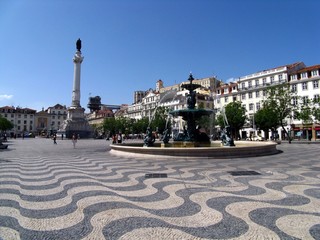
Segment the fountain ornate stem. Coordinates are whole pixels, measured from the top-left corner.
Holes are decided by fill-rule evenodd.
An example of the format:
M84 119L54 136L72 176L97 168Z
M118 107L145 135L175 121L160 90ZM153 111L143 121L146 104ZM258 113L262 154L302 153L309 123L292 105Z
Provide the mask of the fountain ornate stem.
M195 109L196 101L196 94L195 89L201 87L201 85L192 83L194 79L192 74L190 73L188 80L189 80L189 83L180 85L181 87L189 91L187 95L187 109L175 110L168 113L174 116L181 116L183 120L187 122L187 127L184 131L184 133L181 133L173 139L176 141L200 142L205 142L210 143L209 137L204 133L200 133L199 129L196 126L196 120L200 119L201 117L206 115L210 115L212 112L211 110L199 109Z

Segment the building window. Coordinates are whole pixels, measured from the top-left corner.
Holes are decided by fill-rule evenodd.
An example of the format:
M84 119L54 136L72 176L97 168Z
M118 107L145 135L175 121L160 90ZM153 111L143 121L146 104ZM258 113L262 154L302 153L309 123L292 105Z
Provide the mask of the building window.
M295 74L293 75L291 75L290 78L292 80L296 80L297 79L297 75Z
M266 86L266 78L264 78L262 79L263 83L263 86Z
M283 79L283 75L281 74L279 75L278 76L279 82Z
M24 124L27 124L27 122L28 121L24 120Z
M260 97L260 91L256 91L255 94L256 94L256 98Z
M274 76L271 76L270 79L270 83L273 84L274 82Z
M305 105L309 104L308 103L308 96L303 96L302 99L302 103Z
M21 122L21 120L18 120L17 123L20 124Z
M258 87L259 85L259 79L255 80L255 86Z
M244 82L240 85L242 86L242 90L246 89L245 88L245 83Z
M317 95L314 95L313 101L319 103L320 99L320 95L319 94L315 94Z
M312 72L311 70L311 75L312 77L317 76L318 76L318 70L313 70Z
M260 103L258 103L260 102L256 103L256 109L259 110L260 110Z
M307 90L308 89L307 82L303 82L302 85L302 90Z
M301 73L301 78L307 78L307 74L308 73L305 72Z
M298 102L298 98L297 97L293 97L292 102L293 100L292 104L295 106L297 106Z
M225 103L229 102L228 101L228 97L225 97Z
M292 86L291 84L291 88L292 92L297 92L297 84L293 84Z
M242 94L241 97L242 100L245 100L246 98L246 94Z
M320 81L317 80L313 81L313 87L314 89L318 89L319 87L319 82Z
M254 105L255 104L251 103L249 105L249 111L253 111Z
M251 89L252 87L252 81L250 79L248 82L248 88Z
M220 90L217 90L217 94L220 94Z
M252 97L252 92L249 92L248 94L248 98L251 99Z
M267 95L267 91L265 90L263 90L263 96L266 96Z

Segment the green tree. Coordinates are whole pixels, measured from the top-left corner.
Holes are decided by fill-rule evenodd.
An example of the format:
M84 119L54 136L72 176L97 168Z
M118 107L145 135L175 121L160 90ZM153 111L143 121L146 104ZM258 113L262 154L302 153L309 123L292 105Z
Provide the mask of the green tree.
M225 124L226 126L224 118L222 114L218 114L216 117L216 122L220 127L221 129L225 128Z
M312 115L313 115L315 120L320 121L320 98L315 98L314 100L313 98L312 104L313 102L312 111Z
M277 114L276 114L274 109L269 107L267 104L266 106L264 106L255 113L254 118L255 123L258 128L264 131L265 135L265 138L268 139L269 137L269 129L270 129L274 128L275 130L278 126L278 123Z
M11 121L7 120L7 119L0 116L0 130L4 131L12 129L14 126Z
M115 118L106 118L105 120L104 118L103 126L104 130L107 134L112 135L116 133L117 131L117 126Z
M225 106L224 113L225 111L226 120L224 118L223 114L218 115L217 119L217 123L219 124L221 128L225 128L225 121L228 123L232 130L232 134L234 138L238 138L239 136L239 131L243 126L245 124L246 118L246 109L242 106L241 102L236 101L230 103Z
M292 118L293 111L294 112L298 112L299 105L294 103L299 99L299 98L296 93L297 92L291 91L289 83L284 83L274 86L268 87L267 90L267 98L264 102L264 105L274 110L274 112L277 118L278 123L277 126L281 126L283 130L288 137L289 143L291 143L291 137L289 136L287 131L285 127L287 124L286 118Z
M145 133L149 124L149 119L147 117L143 117L143 118L136 120L133 122L133 131L136 135L137 134Z
M299 112L297 112L296 117L297 118L302 121L302 125L308 125L313 123L313 119L312 118L313 112L311 107L307 104L302 106ZM306 134L307 139L311 138L313 136L309 136L309 131L307 131Z

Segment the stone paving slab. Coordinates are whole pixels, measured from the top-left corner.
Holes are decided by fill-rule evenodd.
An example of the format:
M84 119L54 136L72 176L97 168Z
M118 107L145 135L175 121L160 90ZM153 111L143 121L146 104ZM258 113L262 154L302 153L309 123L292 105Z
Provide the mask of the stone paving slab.
M320 144L281 144L276 147L283 152L272 156L245 158L221 159L174 158L160 159L154 156L135 157L131 156L114 156L109 153L109 143L104 140L79 140L74 149L71 140L58 140L58 144L54 145L52 139L9 139L9 150L0 150L0 239L320 239Z

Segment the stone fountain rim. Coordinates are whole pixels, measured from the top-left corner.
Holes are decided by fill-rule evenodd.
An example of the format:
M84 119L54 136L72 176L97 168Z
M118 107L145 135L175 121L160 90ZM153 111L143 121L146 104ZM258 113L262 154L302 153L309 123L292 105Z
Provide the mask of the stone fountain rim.
M235 141L236 146L232 147L171 147L167 148L153 147L143 147L141 143L134 143L112 144L110 145L111 149L110 153L116 155L127 155L139 157L148 157L152 156L163 157L180 157L203 158L235 158L256 157L260 156L273 155L281 152L276 149L277 143L273 142L259 142L239 141Z

